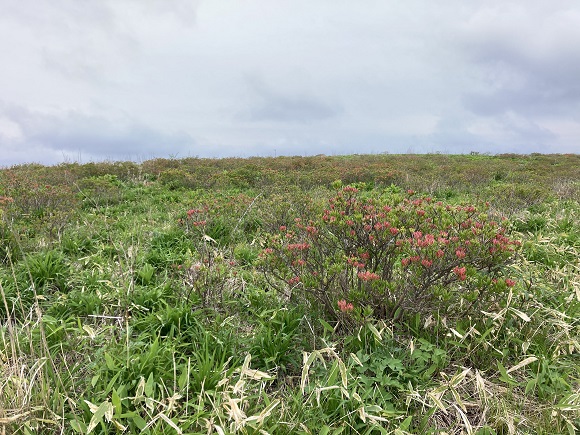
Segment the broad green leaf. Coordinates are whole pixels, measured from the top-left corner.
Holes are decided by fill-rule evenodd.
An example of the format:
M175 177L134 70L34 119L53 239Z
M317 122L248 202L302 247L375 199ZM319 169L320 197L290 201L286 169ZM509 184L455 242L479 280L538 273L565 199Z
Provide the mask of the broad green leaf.
M525 390L525 394L527 395L534 391L536 387L537 383L537 378L531 378L526 384Z
M113 371L117 370L117 367L113 359L109 353L105 352L105 354L104 354L107 367L109 370Z
M413 416L409 416L402 421L398 428L398 429L402 431L408 431L409 428L412 421Z
M86 425L83 423L76 420L70 420L69 424L74 431L78 433L86 433Z
M338 360L335 360L332 365L329 371L329 374L328 379L326 383L328 385L334 385L336 379L338 375Z
M113 405L115 409L115 413L118 417L122 413L122 409L121 400L116 390L113 390L111 400Z
M132 419L135 424L135 425L139 430L143 430L147 425L147 422L139 415L135 415Z
M121 374L121 373L119 370L111 379L107 385L105 392L107 394L113 390L113 387L117 381Z
M328 323L324 320L319 318L320 319L318 319L322 326L323 326L324 330L330 333L332 333L334 332L334 328Z
M184 369L181 373L178 379L178 385L180 389L184 389L188 381L188 372L186 368L184 368Z
M517 381L516 383L507 372L504 366L498 361L497 364L500 375L499 379L504 382L514 386L517 385Z
M498 369L501 375L502 376L508 378L510 378L509 377L505 368L499 361L497 363Z
M146 383L144 392L147 397L152 397L154 392L155 385L154 382L153 373L150 373Z

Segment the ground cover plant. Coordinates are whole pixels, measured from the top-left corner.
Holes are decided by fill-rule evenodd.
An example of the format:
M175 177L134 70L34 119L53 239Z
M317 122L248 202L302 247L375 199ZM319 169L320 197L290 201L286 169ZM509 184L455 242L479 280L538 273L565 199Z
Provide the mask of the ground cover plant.
M157 159L138 164L127 162L17 166L0 170L0 433L342 434L464 433L469 434L578 433L580 423L580 155L487 155L432 155L325 156L236 159Z

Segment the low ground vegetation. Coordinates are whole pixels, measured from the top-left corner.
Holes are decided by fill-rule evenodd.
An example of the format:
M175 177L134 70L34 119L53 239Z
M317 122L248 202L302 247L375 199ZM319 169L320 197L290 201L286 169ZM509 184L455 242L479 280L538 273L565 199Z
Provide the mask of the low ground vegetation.
M341 434L465 433L469 434L578 433L580 421L580 155L370 156L155 160L138 164L127 162L17 166L0 170L0 433Z

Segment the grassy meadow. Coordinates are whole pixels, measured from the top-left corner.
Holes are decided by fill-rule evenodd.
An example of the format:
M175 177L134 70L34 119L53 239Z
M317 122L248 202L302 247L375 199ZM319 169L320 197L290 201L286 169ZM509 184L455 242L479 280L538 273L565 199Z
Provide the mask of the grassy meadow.
M574 434L580 432L580 155L371 155L220 159L158 159L141 162L67 163L56 166L22 165L0 169L0 434L9 434L444 434Z

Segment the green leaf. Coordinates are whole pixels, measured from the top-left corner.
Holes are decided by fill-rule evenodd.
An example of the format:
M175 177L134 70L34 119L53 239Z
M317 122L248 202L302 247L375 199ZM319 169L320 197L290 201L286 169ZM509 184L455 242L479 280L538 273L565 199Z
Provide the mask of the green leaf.
M113 390L111 400L113 405L115 409L115 415L119 415L122 414L122 409L121 400L116 390Z
M119 371L113 376L109 382L105 391L105 394L107 394L112 390L114 385L118 379L121 374L121 372Z
M434 392L428 392L427 394L430 399L432 400L436 407L440 409L443 413L447 414L447 410L445 406L441 400L440 399L439 395Z
M184 368L178 379L178 385L180 389L184 389L188 381L188 371L186 367L184 367Z
M117 370L117 367L113 359L109 353L105 352L105 354L104 354L107 367L109 370L113 371Z
M497 363L498 369L502 377L510 378L509 377L507 371L503 365L498 361Z
M431 377L436 370L437 370L438 366L437 364L432 364L427 370L422 373L422 378L426 380L431 378Z
M339 361L335 360L332 365L329 371L329 375L328 379L326 383L327 386L334 385L336 379L338 375L338 362Z
M147 425L147 422L139 415L135 415L132 419L135 425L139 430L143 430Z
M535 378L531 378L526 384L526 389L525 391L526 395L529 394L536 389L536 385L538 384L538 380Z
M510 385L514 386L518 385L508 373L504 366L498 361L497 364L500 375L499 379L504 382Z
M409 416L399 425L398 429L402 431L408 431L409 428L412 421L413 416Z
M69 423L71 427L75 432L80 433L86 433L86 425L83 424L85 423L80 422L77 420L71 420Z
M326 332L332 333L334 332L334 328L328 323L324 320L319 318L320 319L318 319L321 324Z
M319 356L320 352L315 350L311 353L304 352L304 362L301 375L301 391L304 395L306 384L308 379L308 375L310 367L316 358Z
M152 397L153 395L155 385L154 382L153 374L152 371L149 375L149 376L145 385L145 395L148 397Z

